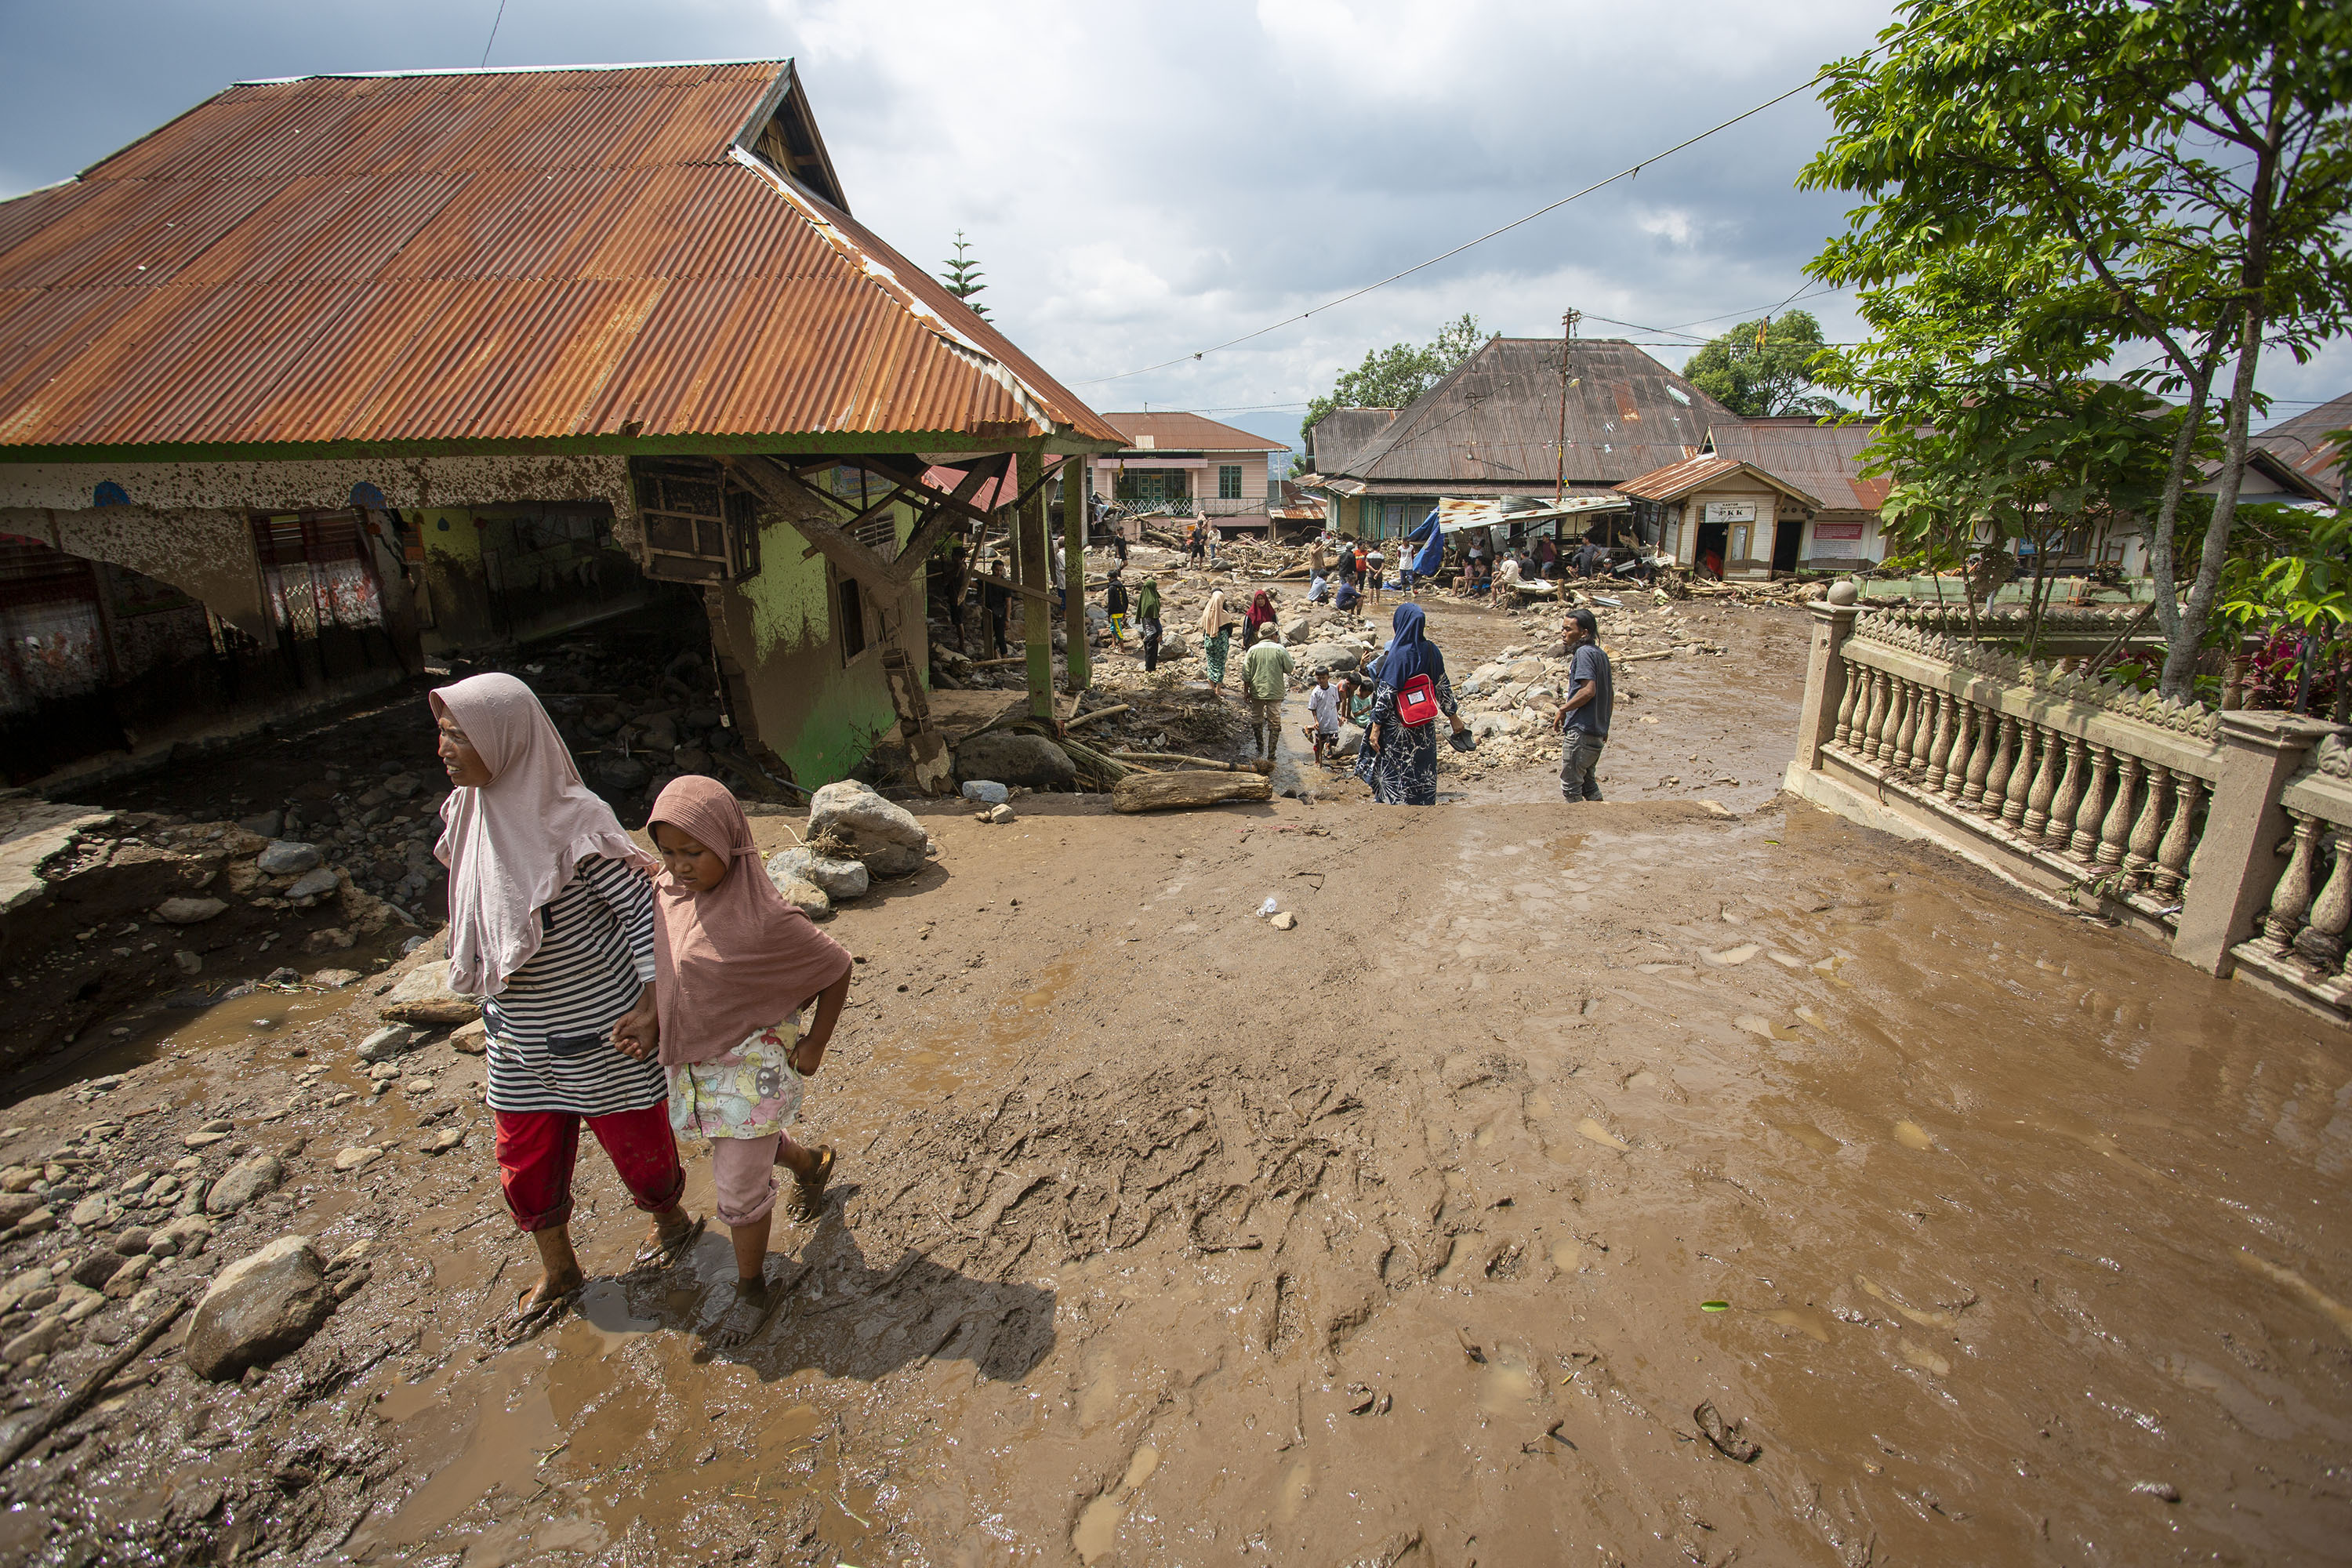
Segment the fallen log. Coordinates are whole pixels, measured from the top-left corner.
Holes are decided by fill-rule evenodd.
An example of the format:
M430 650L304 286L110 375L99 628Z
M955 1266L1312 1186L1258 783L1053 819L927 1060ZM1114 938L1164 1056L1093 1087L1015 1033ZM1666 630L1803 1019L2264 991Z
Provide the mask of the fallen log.
M1662 650L1622 656L1615 662L1624 664L1673 658L1673 650Z
M1127 763L1157 763L1180 764L1194 771L1271 773L1271 763L1267 761L1229 762L1181 754L1120 752L1107 753L1112 760Z
M1128 814L1156 810L1195 808L1236 802L1263 802L1271 799L1270 779L1255 773L1205 772L1182 772L1163 773L1131 774L1117 783L1110 795L1114 811Z
M1130 711L1131 705L1122 704L1100 709L1075 716L1066 721L1066 728L1076 728L1104 718Z

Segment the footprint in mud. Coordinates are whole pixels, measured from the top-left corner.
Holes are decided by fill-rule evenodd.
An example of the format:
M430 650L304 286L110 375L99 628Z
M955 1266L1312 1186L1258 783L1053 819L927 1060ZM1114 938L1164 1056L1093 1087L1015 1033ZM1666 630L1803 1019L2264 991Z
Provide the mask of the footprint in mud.
M1097 1496L1084 1506L1071 1533L1071 1544L1084 1563L1092 1564L1111 1553L1129 1500L1157 1469L1160 1458L1156 1447L1147 1445L1137 1447L1120 1481L1111 1491Z
M1730 948L1706 952L1703 955L1709 963L1720 966L1736 966L1748 962L1764 950L1758 943L1744 943Z
M1580 1135L1591 1142L1620 1151L1629 1151L1632 1145L1617 1137L1593 1118L1587 1117L1578 1121L1577 1131Z
M1769 1041L1780 1043L1804 1039L1803 1036L1790 1026L1779 1024L1757 1015L1742 1015L1735 1019L1736 1026Z

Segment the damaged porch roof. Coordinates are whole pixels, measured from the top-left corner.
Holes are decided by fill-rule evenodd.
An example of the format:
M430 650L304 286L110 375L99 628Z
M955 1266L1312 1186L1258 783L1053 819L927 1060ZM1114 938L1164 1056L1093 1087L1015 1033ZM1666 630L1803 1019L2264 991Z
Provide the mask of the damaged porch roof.
M0 204L0 458L273 457L397 452L754 450L798 437L847 447L858 437L916 433L987 445L1062 433L1091 445L1126 439L940 284L853 219L791 63L776 61L318 77L234 86L68 182Z

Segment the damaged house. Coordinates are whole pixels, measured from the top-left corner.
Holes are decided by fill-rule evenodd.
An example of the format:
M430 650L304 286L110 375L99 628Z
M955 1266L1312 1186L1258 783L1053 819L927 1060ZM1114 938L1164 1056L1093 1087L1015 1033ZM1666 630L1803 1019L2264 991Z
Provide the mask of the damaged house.
M923 562L946 529L1013 521L1034 702L1051 700L1045 466L1061 454L1116 452L1128 441L933 279L856 221L790 61L316 77L236 85L65 183L0 204L0 736L14 783L102 752L114 761L330 703L422 673L426 654L575 626L665 593L697 595L709 620L730 724L760 763L806 786L843 776L919 699L927 667ZM1083 635L1068 679L1085 683Z

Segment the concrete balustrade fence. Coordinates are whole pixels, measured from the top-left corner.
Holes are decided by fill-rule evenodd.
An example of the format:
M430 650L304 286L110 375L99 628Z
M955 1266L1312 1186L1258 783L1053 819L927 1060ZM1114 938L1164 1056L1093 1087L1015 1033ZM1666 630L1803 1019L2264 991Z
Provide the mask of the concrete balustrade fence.
M2212 711L2019 658L1943 630L1949 618L1934 611L1861 611L1851 605L1818 604L1797 748L1784 784L1789 792L1874 827L1937 842L2021 885L2135 925L2210 974L2236 975L2344 1023L2352 1020L2352 982L2343 973L2352 902L2352 756L2337 726L2287 713Z

